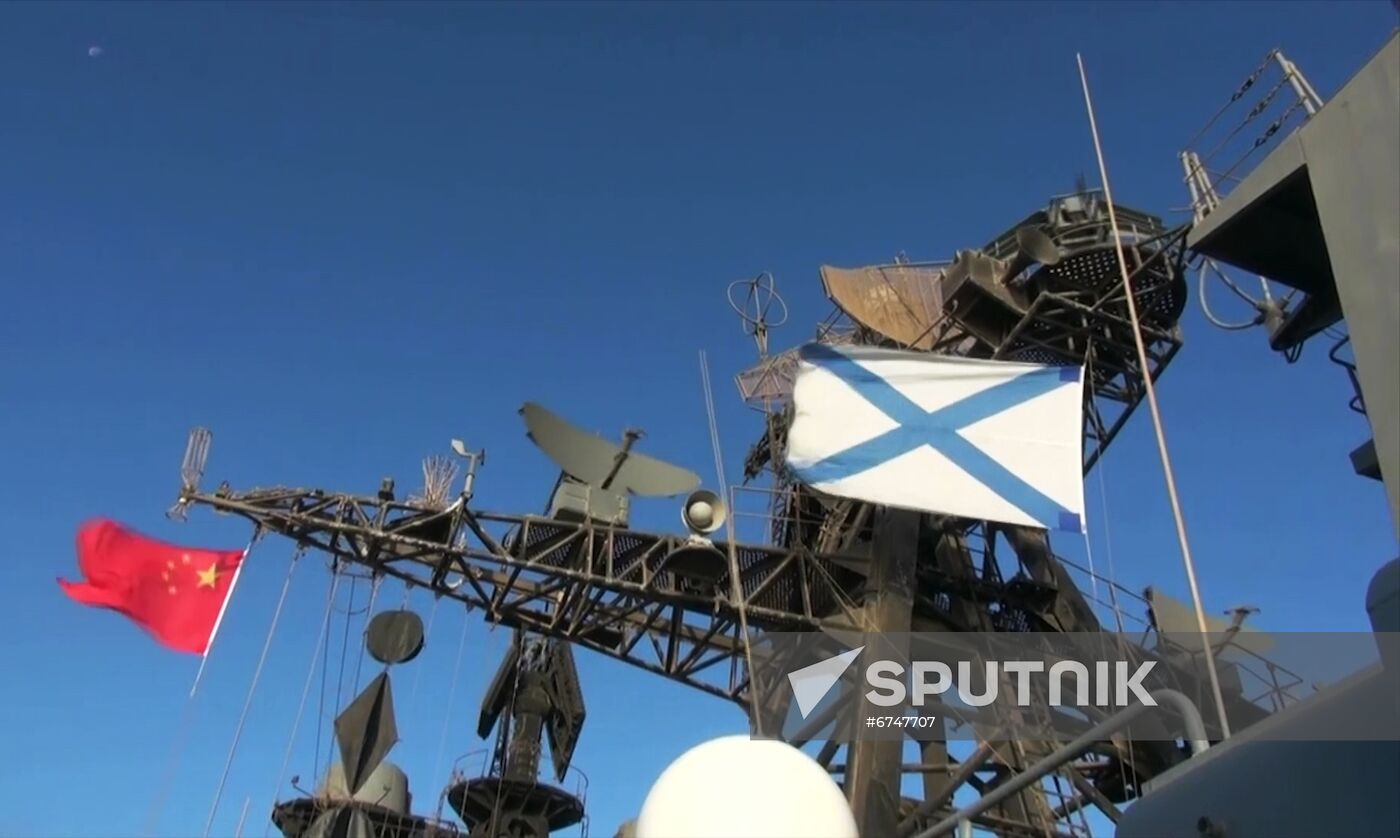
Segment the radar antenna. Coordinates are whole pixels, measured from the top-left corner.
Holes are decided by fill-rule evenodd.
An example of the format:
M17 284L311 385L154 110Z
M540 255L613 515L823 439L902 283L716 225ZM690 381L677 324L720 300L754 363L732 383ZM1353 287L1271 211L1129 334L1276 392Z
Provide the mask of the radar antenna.
M785 324L789 315L786 303L776 290L775 278L766 271L751 279L734 281L727 287L728 302L741 319L745 333L754 338L760 359L768 358L768 329ZM769 310L776 304L780 313L776 321L769 321ZM741 303L739 294L742 290L743 295Z
M695 489L700 483L699 476L688 470L632 451L633 444L643 435L639 429L624 430L622 445L616 445L600 436L580 429L538 404L527 403L519 410L527 426L529 438L567 475L577 481L622 495L666 497L684 494Z
M584 801L579 796L540 781L539 775L542 738L547 738L556 781L564 782L586 713L572 654L566 642L516 631L511 646L484 695L476 733L484 738L496 729L496 740L488 773L472 779L454 777L446 798L468 827L470 838L546 838L550 833L579 823L584 818Z

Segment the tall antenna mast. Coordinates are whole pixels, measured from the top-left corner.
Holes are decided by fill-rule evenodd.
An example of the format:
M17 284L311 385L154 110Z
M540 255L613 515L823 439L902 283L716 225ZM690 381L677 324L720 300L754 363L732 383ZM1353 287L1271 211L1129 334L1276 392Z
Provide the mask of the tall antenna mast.
M1207 623L1194 567L1159 410L1152 376L1146 374L1142 380L1152 418L1181 550L1202 643L1204 658L1223 738L1231 736L1213 649L1208 634ZM1140 364L1145 371L1149 367L1129 271L1122 246L1122 238L1113 204L1106 166L1099 137L1082 56L1076 54L1077 60L1110 223L1114 236L1115 248Z
M764 377L775 375L775 359L770 358L768 342L769 329L786 324L788 316L787 305L776 289L775 279L770 272L765 271L751 279L735 281L728 286L727 295L730 305L739 316L745 333L753 338ZM778 447L777 423L773 414L773 399L765 386L762 403L765 425L765 438L769 455L766 459L766 469L771 479L769 513L769 539L775 542L779 541L778 528L785 514L785 499L780 489L782 482L779 467L781 457ZM770 310L777 306L776 319L770 319ZM730 497L725 500L735 508L734 498ZM746 478L751 474L746 463Z

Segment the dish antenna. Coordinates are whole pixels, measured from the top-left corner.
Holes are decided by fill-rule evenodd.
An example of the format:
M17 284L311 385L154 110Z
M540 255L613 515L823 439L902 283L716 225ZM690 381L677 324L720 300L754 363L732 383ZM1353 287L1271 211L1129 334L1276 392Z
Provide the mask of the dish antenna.
M644 435L637 429L624 429L622 443L618 445L598 435L580 429L538 404L527 403L519 410L526 424L529 438L573 480L616 495L664 497L680 495L694 490L700 483L699 476L688 470L633 451L633 444Z

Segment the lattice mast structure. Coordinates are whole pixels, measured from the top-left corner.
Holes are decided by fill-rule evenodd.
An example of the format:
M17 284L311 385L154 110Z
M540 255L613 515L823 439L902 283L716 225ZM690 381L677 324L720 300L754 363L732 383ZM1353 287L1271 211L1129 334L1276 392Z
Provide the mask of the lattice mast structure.
M769 469L776 488L769 543L732 544L740 584L732 586L725 540L638 531L628 525L627 496L612 481L642 480L630 466L646 458L629 451L639 435L628 431L611 465L588 478L600 458L583 456L564 466L547 514L504 514L481 510L474 502L475 467L483 458L453 443L469 470L459 491L446 491L456 474L440 459L425 465L425 491L400 499L388 477L373 495L314 488L201 489L210 440L203 429L191 434L175 516L196 505L245 517L258 527L334 557L337 566L359 566L479 610L486 621L580 646L755 710L740 627L741 608L750 632L890 629L954 631L1098 631L1100 625L1041 531L931 515L894 512L822 496L787 479L780 465L794 353L767 354L769 320L759 304L746 319L760 349L760 366L738 378L744 399L763 408L765 427L745 466L750 478ZM949 263L894 263L853 270L823 268L821 279L839 314L819 329L817 340L885 345L969 357L1086 365L1085 468L1095 463L1141 399L1143 376L1159 376L1182 345L1176 321L1185 303L1183 229L1167 229L1156 217L1118 206L1151 368L1139 369L1102 195L1086 191L1056 198L980 249L959 251ZM949 813L953 794L966 784L986 791L1037 758L1039 750L986 743L956 767L939 741L910 769L923 777L922 799L900 795L901 743L850 743L841 774L864 834L909 834ZM1106 742L1064 777L1076 792L1051 804L1042 783L977 816L978 825L1008 835L1057 833L1086 804L1111 812L1141 783L1184 757L1171 744ZM544 435L576 433L529 404L523 411L533 439L560 463ZM828 766L844 745L833 741L818 756Z
M1150 369L1140 369L1105 203L1100 192L1085 190L1058 197L980 249L960 251L948 262L914 263L901 256L892 263L855 269L823 267L820 277L836 312L817 328L816 340L823 343L876 345L953 356L1086 366L1084 471L1093 467L1143 397L1143 377L1160 375L1182 345L1177 321L1187 299L1183 278L1185 228L1167 229L1157 217L1118 206L1131 281L1140 313ZM1043 531L933 515L896 514L864 503L822 496L790 478L782 466L782 446L791 415L788 400L797 364L796 349L765 358L737 378L742 398L765 405L765 430L746 460L747 479L765 473L774 488L778 545L863 557L884 586L866 598L866 628L887 631L1099 631L1097 617L1054 553ZM1134 771L1171 756L1149 747L1134 755L1115 753L1087 769L1097 786L1075 771L1068 779L1080 792L1052 808L1037 787L993 812L993 828L1045 831L1082 806L1126 798ZM952 770L945 742L921 742L925 796L913 814L924 814L930 800L946 803L961 782L976 782L979 767L1000 774L1018 771L1043 753L1014 743L973 752L982 762ZM854 800L862 794L891 798L899 785L894 754L869 755L876 743L850 743L846 761L848 786L874 785L875 791L851 790ZM881 550L882 533L901 528L904 543ZM877 815L862 822L867 829L889 830L890 817ZM840 747L831 741L818 757L829 764ZM902 811L898 826L909 832L920 824Z

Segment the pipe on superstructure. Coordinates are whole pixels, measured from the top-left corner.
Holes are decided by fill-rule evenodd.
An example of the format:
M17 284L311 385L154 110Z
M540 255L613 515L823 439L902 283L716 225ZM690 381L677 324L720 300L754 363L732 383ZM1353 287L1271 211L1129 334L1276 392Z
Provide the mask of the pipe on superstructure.
M917 834L914 838L933 838L951 833L961 823L970 820L1042 779L1060 767L1079 757L1095 744L1125 727L1143 713L1155 706L1168 704L1181 715L1185 725L1188 745L1193 756L1199 755L1209 747L1205 726L1199 711L1189 698L1176 690L1162 689L1149 693L1156 705L1138 704L1124 709L1095 726L1071 742L1037 762L982 797L971 805L954 813L923 832Z

